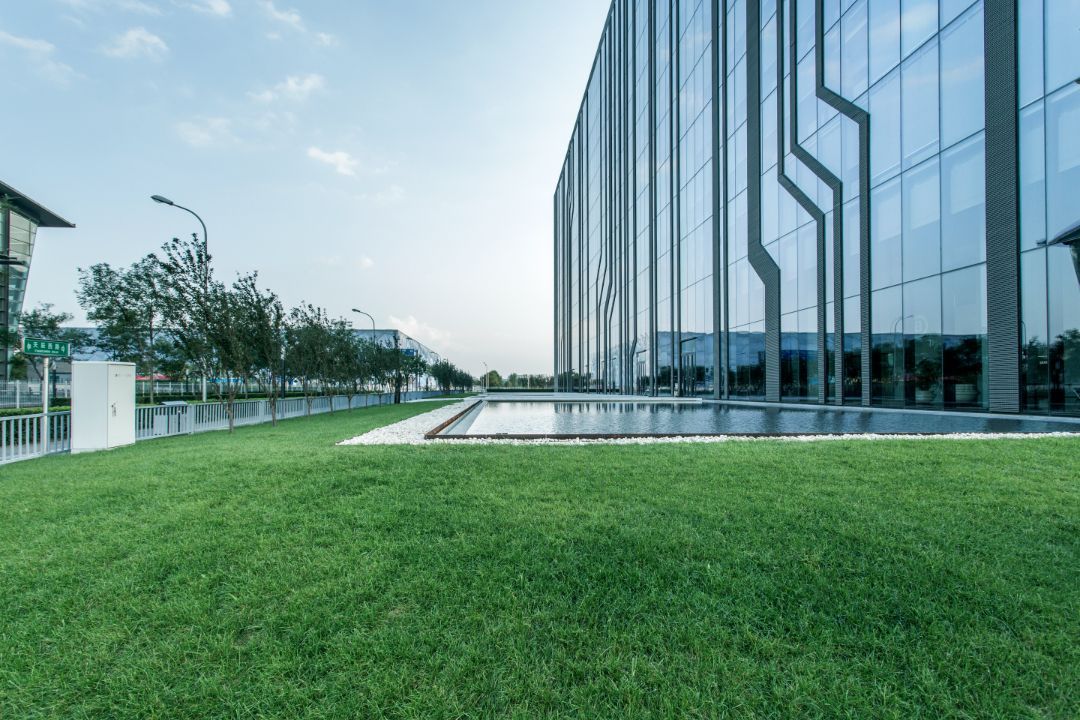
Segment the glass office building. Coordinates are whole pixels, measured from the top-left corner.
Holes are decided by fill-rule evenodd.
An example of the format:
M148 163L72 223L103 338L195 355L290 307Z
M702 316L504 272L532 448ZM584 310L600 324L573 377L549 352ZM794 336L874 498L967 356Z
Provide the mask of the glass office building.
M558 389L807 403L1080 415L1080 103L1079 0L613 0L554 197L554 365Z
M38 227L60 227L71 228L75 226L1 181L0 184L0 329L5 331L0 337L0 380L9 380L12 344L16 341L19 321L22 310Z

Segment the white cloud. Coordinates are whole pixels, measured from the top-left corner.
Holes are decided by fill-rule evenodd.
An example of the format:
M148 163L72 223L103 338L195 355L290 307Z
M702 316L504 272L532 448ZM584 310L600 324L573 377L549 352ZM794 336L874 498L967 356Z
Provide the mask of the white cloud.
M233 140L232 129L232 121L226 118L216 117L211 117L177 123L175 129L180 139L192 147L201 148L210 146Z
M391 326L433 348L444 352L455 349L457 346L451 333L436 328L426 323L420 321L415 317L410 315L403 319L390 314L389 318Z
M322 163L332 166L339 174L349 176L354 176L356 172L357 161L348 153L343 151L328 152L313 146L306 151L308 157Z
M332 255L328 256L316 256L313 261L318 265L330 269L339 271L343 268L351 267L353 269L361 271L371 269L375 264L374 260L368 256L364 255L352 258L344 258L340 255Z
M338 45L338 39L335 35L325 32L310 32L299 11L293 8L283 9L277 6L273 0L260 0L261 4L266 15L274 21L289 27L294 31L313 39L316 44L326 47ZM268 39L277 40L281 37L279 33L273 31L267 34Z
M131 29L114 39L114 41L103 49L106 55L117 58L126 59L146 58L152 60L160 60L167 54L169 49L167 45L161 38L142 27Z
M280 98L291 100L299 102L306 100L310 94L325 87L325 78L318 74L313 73L308 75L298 76L290 76L270 89L249 93L250 97L260 102L271 102Z
M16 36L0 30L0 44L11 46L25 53L38 72L50 80L59 84L66 84L75 74L74 70L68 65L55 59L56 47L51 43L45 40Z
M281 10L277 8L273 0L263 0L262 5L267 14L273 19L277 21L291 26L297 30L304 31L305 27L301 15L295 9Z
M50 54L55 50L55 46L48 41L12 35L0 30L0 42L29 52L43 54Z
M228 0L188 0L185 4L187 7L197 12L220 17L229 17L232 12L232 8Z
M161 15L161 8L144 0L62 0L63 3L79 11L101 11L113 9L153 16Z

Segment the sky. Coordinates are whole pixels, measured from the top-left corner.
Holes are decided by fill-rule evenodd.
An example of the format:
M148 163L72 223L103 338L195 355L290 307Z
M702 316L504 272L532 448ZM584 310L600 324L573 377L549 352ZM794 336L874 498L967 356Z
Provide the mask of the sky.
M219 280L252 271L289 306L308 301L343 317L355 306L373 315L379 327L398 327L477 375L485 363L502 372L552 372L552 198L610 0L0 0L0 179L78 225L74 230L39 230L25 306L48 302L86 324L75 297L79 269L101 261L125 267L172 238L199 230L196 219L148 199L162 194L202 215ZM353 315L359 328L370 321Z

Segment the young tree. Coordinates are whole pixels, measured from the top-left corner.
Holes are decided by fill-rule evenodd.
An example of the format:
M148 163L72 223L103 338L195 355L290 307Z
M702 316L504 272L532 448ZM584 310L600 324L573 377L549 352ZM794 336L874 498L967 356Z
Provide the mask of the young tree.
M206 297L208 320L206 327L206 340L209 351L214 359L214 388L219 401L225 404L230 434L235 428L235 405L239 392L245 385L255 365L254 349L251 345L247 310L240 295L236 290L215 282L210 284Z
M161 268L156 258L151 254L126 269L116 269L105 263L93 265L87 270L79 269L79 287L77 294L80 305L86 310L88 319L97 324L98 328L95 345L113 360L133 362L150 378L150 402L154 403L154 376L165 365L174 364L175 347L168 335L162 333L163 304Z
M255 378L267 395L273 425L277 424L277 384L281 379L280 367L285 344L285 312L278 296L270 290L262 291L257 286L257 274L243 276L234 284L233 289L243 321L242 334L250 352L250 375Z
M163 246L163 256L160 261L160 284L163 318L181 356L206 379L216 378L220 363L210 342L212 268L211 258L205 251L203 243L193 234L190 240L174 239Z
M321 386L325 387L332 352L331 323L324 309L315 306L309 303L304 303L290 311L286 328L287 344L286 356L287 366L291 375L300 380L302 393L305 399L307 414L311 412L314 392Z
M435 379L442 391L447 392L451 390L455 384L456 377L459 371L453 364L446 360L439 360L431 365L430 372L431 376Z

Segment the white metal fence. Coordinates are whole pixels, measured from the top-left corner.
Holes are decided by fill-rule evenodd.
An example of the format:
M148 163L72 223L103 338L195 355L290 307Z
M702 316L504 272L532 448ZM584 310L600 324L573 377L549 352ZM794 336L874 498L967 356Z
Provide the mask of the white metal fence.
M0 464L70 451L70 411L49 412L45 422L41 413L0 418ZM137 407L136 412L136 440L142 440L226 429L229 424L225 402L168 406ZM309 400L294 398L277 401L277 419L287 419L330 412L332 402L335 411L393 404L393 393L381 393L350 396L316 397ZM242 400L233 404L236 427L271 422L270 404L268 400ZM444 394L439 392L402 392L402 401L408 401L438 397Z
M0 408L39 408L41 404L41 385L39 380L18 380L12 381L0 382ZM201 382L153 381L155 399L165 399L176 396L197 397L201 392ZM62 379L51 384L50 391L50 403L56 399L69 399L71 395L70 380ZM265 395L267 388L257 383L248 383L240 390L241 394ZM151 381L139 379L136 383L136 392L138 397L145 400L149 396ZM293 383L289 385L289 392L296 392L302 389L298 383ZM215 391L211 385L210 392L212 396ZM316 386L315 392L322 390Z

